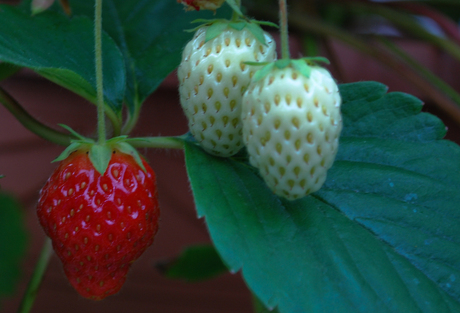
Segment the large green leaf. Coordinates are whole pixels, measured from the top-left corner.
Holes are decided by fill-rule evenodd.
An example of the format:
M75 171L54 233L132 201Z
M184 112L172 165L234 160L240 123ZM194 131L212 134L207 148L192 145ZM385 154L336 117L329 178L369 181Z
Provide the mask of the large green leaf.
M25 253L26 241L26 237L19 205L13 198L4 194L0 193L0 297L11 294L13 292L21 272L21 260Z
M166 276L170 278L181 279L191 282L194 281L199 281L213 278L226 272L228 272L228 269L222 261L218 253L212 245L196 245L187 247L179 256L172 260L165 262L158 263L157 268Z
M204 216L215 246L223 259L232 271L241 270L248 285L267 307L278 307L282 313L309 312L460 312L460 209L460 148L452 142L441 140L445 133L445 127L435 116L420 112L422 105L418 99L402 93L386 93L386 87L376 82L342 85L344 128L336 161L328 174L328 179L320 191L298 201L289 201L276 197L265 185L255 170L246 163L237 159L213 157L191 142L186 143L186 163L199 217Z
M81 95L94 103L96 96L96 87L94 53L94 33L92 21L85 17L77 17L70 19L61 14L54 12L46 12L33 17L19 8L1 4L0 9L1 26L0 31L0 59L15 65L30 68L51 80ZM102 44L103 48L104 78L104 92L105 100L111 110L107 114L118 115L121 111L125 90L125 69L123 57L114 41L104 33Z
M168 74L172 72L179 64L182 50L188 40L190 40L193 33L183 31L195 27L189 23L198 18L217 18L224 15L231 16L228 10L219 10L215 16L211 11L185 12L182 5L172 0L104 0L103 15L103 28L117 43L124 56L127 75L127 86L126 101L131 111L139 107L146 98L155 90ZM72 9L75 15L82 14L91 17L93 16L94 5L92 1L70 0Z

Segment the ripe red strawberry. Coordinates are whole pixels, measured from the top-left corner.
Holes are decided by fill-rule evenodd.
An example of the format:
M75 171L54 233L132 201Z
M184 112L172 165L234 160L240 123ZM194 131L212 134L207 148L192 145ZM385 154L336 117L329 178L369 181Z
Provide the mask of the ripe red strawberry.
M111 158L105 173L101 175L94 167L88 156L90 150L80 147L61 162L41 191L37 211L39 220L47 235L52 239L53 247L63 264L65 273L73 287L84 297L99 300L118 292L124 282L130 265L152 244L158 228L159 210L154 172L148 164L142 160L145 172L132 156L114 148Z
M226 0L177 0L178 3L180 3L184 4L185 8L188 12L190 10L194 10L198 11L201 9L214 11L221 7L225 1Z

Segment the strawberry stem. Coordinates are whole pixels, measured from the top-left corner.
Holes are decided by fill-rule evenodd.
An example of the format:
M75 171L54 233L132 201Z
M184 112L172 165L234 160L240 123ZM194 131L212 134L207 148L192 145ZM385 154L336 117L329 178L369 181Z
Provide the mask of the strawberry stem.
M95 41L95 63L96 71L97 105L98 131L98 143L102 145L105 144L106 139L105 118L104 102L103 85L103 71L102 48L102 0L95 0L95 23L94 27Z
M289 59L290 57L289 46L288 29L288 25L287 8L286 0L279 0L279 17L281 44L281 55L282 59Z
M22 299L22 301L18 310L17 313L29 313L33 305L38 292L38 290L43 279L44 274L46 271L50 258L52 254L52 246L50 238L46 238L45 242L42 248L41 253L38 260L35 268L26 291Z
M26 128L35 134L51 142L61 145L65 146L69 145L72 139L76 139L75 137L58 131L51 128L43 124L32 116L6 91L0 87L0 103L9 110L12 115Z
M234 21L235 21L239 20L240 16L237 11L233 10L231 11L233 11L231 20ZM241 0L235 0L235 3L239 10L240 8L241 10Z

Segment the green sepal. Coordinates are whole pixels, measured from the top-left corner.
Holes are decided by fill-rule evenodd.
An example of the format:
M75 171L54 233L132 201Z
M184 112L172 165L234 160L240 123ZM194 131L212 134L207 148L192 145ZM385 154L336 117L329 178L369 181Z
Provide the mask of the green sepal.
M253 77L253 81L256 82L260 80L270 73L274 67L275 65L275 63L273 62L266 65L256 72Z
M265 66L270 64L274 62L259 62L247 61L242 63L248 65L253 66Z
M311 66L308 65L305 61L305 60L300 59L298 60L293 60L291 61L292 67L298 71L299 73L308 78L310 77L311 71Z
M244 16L240 9L240 8L237 4L235 0L226 0L226 3L231 7L233 11L237 13L238 15L242 17Z
M4 175L0 175L0 179L6 177Z
M232 22L228 23L228 25L229 27L234 29L238 31L240 31L246 27L247 26L247 22L243 21L235 21L237 22Z
M201 23L201 25L185 31L194 32L203 27L209 27L206 31L205 42L207 42L215 38L221 34L227 27L240 31L247 28L260 43L266 46L267 44L265 40L264 32L260 25L266 25L273 26L277 27L277 25L269 22L242 19L234 21L231 21L223 19L216 19L212 20L204 19L198 19L191 22L194 23Z
M208 27L206 31L205 42L207 42L217 37L228 27L228 23L216 22L215 22Z
M315 56L317 57L305 57L300 60L304 60L310 65L318 65L315 63L324 63L328 65L330 64L330 62L327 58L319 56Z
M125 142L119 142L116 144L116 148L121 152L125 154L131 155L139 166L141 167L144 172L146 172L147 171L138 152L134 147L129 144Z
M57 124L68 131L74 136L77 138L81 139L79 140L85 141L94 142L94 141L83 136L79 134L70 127L64 124Z
M107 145L103 145L95 144L90 147L89 156L89 158L95 169L102 175L104 175L110 161L112 154L112 148Z
M220 22L226 20L218 19L197 19L190 22L193 24L199 23L199 25L193 28L184 30L186 32L195 32L199 29L203 27L212 25L212 24Z
M260 25L268 26L272 27L279 28L279 27L280 26L275 23L267 21L250 20L251 23L254 23Z
M66 159L70 154L79 149L84 145L82 142L78 141L73 141L58 157L51 162L52 163L61 161Z
M76 140L72 140L70 145L55 159L51 162L56 162L64 160L73 152L80 149L89 149L89 158L95 169L103 176L110 162L113 150L117 149L122 153L131 155L144 172L147 171L137 150L127 142L129 136L125 135L115 137L108 140L103 144L96 143L93 139L87 138L79 134L67 125L59 124L62 127L69 131L74 136L80 139Z
M290 59L279 59L274 62L275 66L279 69L283 69L290 65L292 60Z
M215 22L220 20L217 19L196 19L190 22L193 24L200 23L202 25L214 23Z
M247 28L261 44L267 46L267 43L266 43L263 29L256 23L246 23L246 26Z
M301 59L295 60L291 60L291 64L294 69L295 69L301 74L307 78L309 78L311 73L311 66L318 66L317 62L318 63L321 63L330 64L329 60L327 58L317 56L319 57L306 57Z
M283 69L290 66L299 72L299 73L309 79L311 72L311 66L318 66L317 62L318 63L323 63L330 64L329 59L322 57L307 57L303 58L294 60L290 59L281 59L271 63L261 62L262 63L252 62L243 62L246 64L255 66L258 65L264 65L264 67L258 70L254 75L252 81L256 82L268 75L271 70L275 67L279 69Z

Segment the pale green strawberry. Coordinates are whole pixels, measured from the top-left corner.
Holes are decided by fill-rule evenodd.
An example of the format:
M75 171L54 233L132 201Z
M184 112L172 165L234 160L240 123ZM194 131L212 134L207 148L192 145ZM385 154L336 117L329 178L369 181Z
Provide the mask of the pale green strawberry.
M242 116L243 124L243 136L250 158L250 163L259 169L261 175L269 187L278 195L291 200L303 197L320 189L326 179L327 171L332 165L338 150L338 141L342 126L342 121L340 109L341 99L337 85L327 70L318 66L310 66L309 79L303 75L291 65L282 68L272 67L271 71L259 80L251 84L244 95Z
M182 60L178 70L180 101L185 114L188 119L189 129L195 138L207 152L219 156L226 157L234 155L244 146L242 138L242 125L240 120L242 96L248 85L252 76L258 67L247 65L243 62L263 62L272 61L276 58L275 43L272 37L266 33L262 34L266 44L260 42L248 28L238 30L228 27L217 36L206 42L206 33L209 27L205 26L197 30L192 40L188 43L183 51Z

